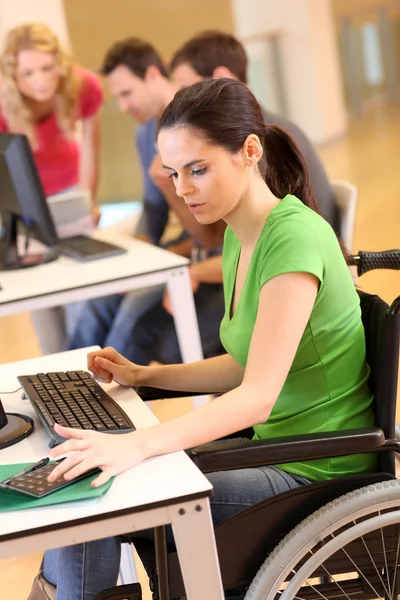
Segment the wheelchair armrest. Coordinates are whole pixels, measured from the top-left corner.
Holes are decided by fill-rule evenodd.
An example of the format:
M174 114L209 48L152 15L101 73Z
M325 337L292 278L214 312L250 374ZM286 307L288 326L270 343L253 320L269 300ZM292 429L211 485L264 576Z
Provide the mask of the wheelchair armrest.
M93 597L93 600L142 600L142 592L141 587L139 583L134 583L130 584L121 585L117 587L109 588L98 593Z
M189 451L190 456L197 466L205 473L210 472L269 465L345 455L372 452L385 445L385 436L382 430L377 428L358 429L314 434L309 434L259 440L252 440L234 439L217 441L193 448Z
M159 400L162 399L183 397L205 395L212 394L212 391L208 392L198 392L184 391L168 390L157 388L150 387L146 386L136 386L134 389L143 401Z

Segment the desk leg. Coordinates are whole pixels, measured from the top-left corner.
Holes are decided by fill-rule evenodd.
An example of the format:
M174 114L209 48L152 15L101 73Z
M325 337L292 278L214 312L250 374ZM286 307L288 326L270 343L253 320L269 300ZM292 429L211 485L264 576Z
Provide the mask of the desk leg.
M188 600L224 600L224 595L221 578L209 502L208 498L188 503L180 507L174 507L172 526L187 597Z
M188 267L182 267L171 272L167 284L173 310L174 321L183 362L194 362L203 359L203 355L196 313ZM208 402L207 396L193 396L193 407L195 408Z
M203 355L197 320L193 295L191 287L188 267L183 267L171 271L167 284L170 297L178 340L183 362L193 362L203 359Z

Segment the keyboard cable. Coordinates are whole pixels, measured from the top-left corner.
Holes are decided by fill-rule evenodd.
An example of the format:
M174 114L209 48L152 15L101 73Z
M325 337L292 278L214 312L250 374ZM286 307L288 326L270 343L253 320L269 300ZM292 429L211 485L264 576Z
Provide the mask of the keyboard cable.
M23 387L21 386L15 390L11 391L0 391L0 395L11 394L17 393L19 391L23 389Z

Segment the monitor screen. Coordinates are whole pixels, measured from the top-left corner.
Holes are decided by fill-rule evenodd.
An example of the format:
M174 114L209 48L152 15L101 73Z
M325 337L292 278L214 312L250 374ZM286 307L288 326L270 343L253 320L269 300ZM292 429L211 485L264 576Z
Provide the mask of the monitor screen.
M32 152L26 136L14 134L0 133L0 213L4 218L8 215L13 215L21 219L37 239L49 246L57 244L58 240L54 224L45 196L37 171Z
M28 140L24 135L4 133L0 133L0 222L1 226L0 245L0 268L19 268L25 266L31 266L50 260L50 256L35 259L19 256L17 240L18 226L21 222L29 233L47 246L56 246L58 242L57 234L38 174L31 149Z

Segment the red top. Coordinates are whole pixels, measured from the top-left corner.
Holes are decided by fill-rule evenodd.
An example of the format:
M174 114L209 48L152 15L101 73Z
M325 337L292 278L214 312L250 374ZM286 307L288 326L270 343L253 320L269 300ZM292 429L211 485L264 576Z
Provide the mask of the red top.
M58 123L54 112L50 116L36 124L36 132L38 145L34 155L39 174L46 196L51 195L79 184L79 161L80 153L77 140L73 138L67 140ZM98 77L83 67L76 65L75 69L82 81L82 85L78 103L77 119L84 119L93 116L99 109L103 100L102 88ZM7 122L3 116L0 109L0 132L10 131Z

